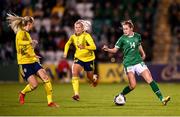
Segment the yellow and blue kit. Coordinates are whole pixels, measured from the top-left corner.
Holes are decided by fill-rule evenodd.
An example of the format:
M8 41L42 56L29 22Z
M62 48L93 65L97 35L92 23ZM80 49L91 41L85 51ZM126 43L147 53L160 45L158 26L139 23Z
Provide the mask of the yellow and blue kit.
M30 75L35 74L38 70L42 68L40 64L38 63L39 61L39 59L37 58L32 45L32 40L29 33L26 31L21 29L17 32L16 37L16 45L17 57L17 61L20 66L20 70L23 77L24 78L27 80L27 79Z
M64 53L64 55L67 55L70 45L72 44L74 45L76 49L74 57L75 59L75 63L77 63L81 65L86 71L92 71L93 69L95 57L94 50L96 50L96 46L94 42L94 41L89 33L85 32L81 33L83 34L77 35L75 34L71 35L71 36L65 46ZM79 45L82 45L86 48L82 49L81 49L77 46Z
M35 51L34 53L34 49L32 45L32 40L29 33L27 31L23 30L19 30L16 35L16 44L17 58L18 64L27 64L37 62L39 62L39 60L36 56Z

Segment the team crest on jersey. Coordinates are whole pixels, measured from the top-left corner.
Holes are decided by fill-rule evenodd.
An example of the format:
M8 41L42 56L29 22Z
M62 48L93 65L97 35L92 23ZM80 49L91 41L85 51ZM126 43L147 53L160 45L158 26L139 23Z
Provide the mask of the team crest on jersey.
M93 66L94 65L90 64L90 67L93 68Z
M135 41L136 44L138 41L138 39L136 37L134 41Z
M25 67L23 71L26 72L27 72L27 69Z

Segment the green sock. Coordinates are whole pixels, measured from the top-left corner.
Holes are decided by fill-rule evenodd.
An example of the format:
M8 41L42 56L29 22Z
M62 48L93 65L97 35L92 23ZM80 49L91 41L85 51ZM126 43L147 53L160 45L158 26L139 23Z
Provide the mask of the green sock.
M155 81L152 81L150 84L151 87L153 91L162 102L163 97L159 88Z
M126 86L121 93L121 94L125 95L132 91L132 88L131 90L129 86Z

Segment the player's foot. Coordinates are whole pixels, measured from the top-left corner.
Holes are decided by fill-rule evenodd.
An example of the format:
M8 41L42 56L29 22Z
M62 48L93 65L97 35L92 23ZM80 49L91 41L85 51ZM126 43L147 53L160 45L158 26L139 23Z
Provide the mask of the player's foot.
M98 84L98 80L99 81L98 75L94 74L93 76L93 80L92 84L95 88Z
M48 104L48 107L54 107L58 108L60 106L54 102L52 102Z
M73 99L77 101L81 100L80 99L79 95L75 95L71 97L73 98Z
M168 97L164 97L162 100L163 105L167 105L168 101L170 101L170 96L166 96Z
M126 99L125 95L124 95L121 93L119 94L123 96L125 101L126 101Z
M22 106L25 102L25 94L24 94L20 92L19 95L19 102Z

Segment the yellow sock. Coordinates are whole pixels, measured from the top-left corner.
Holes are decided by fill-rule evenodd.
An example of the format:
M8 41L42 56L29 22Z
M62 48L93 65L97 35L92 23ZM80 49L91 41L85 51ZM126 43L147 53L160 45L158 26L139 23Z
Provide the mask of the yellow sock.
M20 92L24 94L25 94L32 91L33 89L29 83L27 86L26 84L26 87Z
M72 77L72 84L74 92L75 95L79 95L79 78L77 77Z
M48 81L44 81L44 86L46 91L48 104L52 102L53 102L52 99L52 86L50 80L46 80Z

